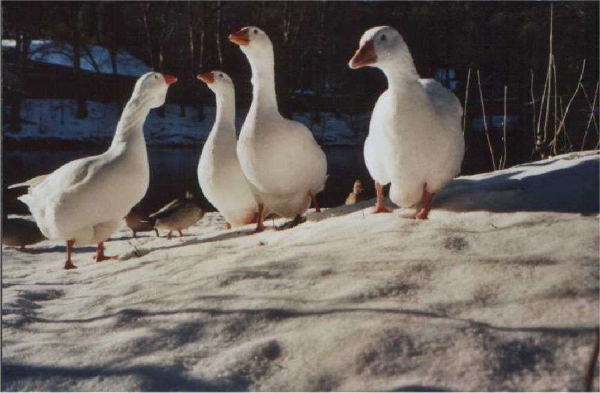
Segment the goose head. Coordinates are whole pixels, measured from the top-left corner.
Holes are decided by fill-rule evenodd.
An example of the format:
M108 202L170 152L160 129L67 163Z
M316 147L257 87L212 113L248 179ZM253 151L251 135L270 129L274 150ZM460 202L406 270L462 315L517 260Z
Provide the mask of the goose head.
M271 41L266 33L258 27L250 26L243 28L236 32L229 35L229 40L234 43L237 44L247 57L257 59L267 55L273 52L273 46Z
M147 104L151 108L161 107L164 104L168 88L173 83L177 82L177 78L171 75L163 74L156 72L150 72L141 76L136 83L133 95L140 98L140 100Z
M199 74L197 78L206 84L208 88L212 90L216 95L222 95L233 92L234 86L232 79L225 73L218 70L208 72Z
M349 62L349 67L355 69L367 66L376 67L384 70L390 66L394 68L410 72L414 69L414 64L407 45L402 37L397 30L389 26L378 26L370 29L365 32L360 40L359 48L353 57Z

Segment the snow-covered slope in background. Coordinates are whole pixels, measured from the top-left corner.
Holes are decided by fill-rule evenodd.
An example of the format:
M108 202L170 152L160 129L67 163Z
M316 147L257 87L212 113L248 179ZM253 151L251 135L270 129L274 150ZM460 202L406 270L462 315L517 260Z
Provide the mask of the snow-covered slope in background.
M32 40L29 47L29 53L28 58L33 61L70 67L73 67L73 49L70 44L58 41L50 40ZM82 70L107 74L113 74L114 72L111 61L110 52L107 48L96 45L84 45L81 50L80 61L80 66ZM150 71L152 69L141 60L135 57L126 51L122 50L117 53L116 60L117 70L116 74L128 76L139 76ZM2 42L2 48L12 48L16 47L16 40L4 39Z
M54 139L91 142L109 139L113 137L119 117L118 107L116 103L87 102L89 116L85 119L79 119L75 116L77 108L76 101L65 99L24 99L21 108L21 117L29 121L22 123L22 130L16 133L4 128L4 135L18 140L41 140ZM204 106L204 121L198 121L197 107L187 106L185 117L180 116L180 106L173 104L165 105L165 117L161 118L155 109L150 113L144 126L146 141L151 145L193 145L204 142L213 125L215 110L214 106ZM365 128L370 115L356 116L336 116L330 113L323 113L321 123L316 125L311 121L310 114L300 113L293 115L295 119L307 125L313 132L320 143L329 146L350 146L362 144L363 138L355 130L358 126L353 123L361 122ZM246 110L238 109L236 119L238 130L240 129L246 114Z
M224 231L224 221L217 213L210 213L182 238L170 241L150 235L133 239L124 228L107 243L107 252L122 254L119 261L93 264L93 247L76 250L77 271L63 271L64 245L47 241L25 252L3 247L2 390L478 390L582 390L584 368L590 359L598 322L598 263L599 241L598 210L598 152L566 155L489 174L458 178L438 196L428 222L405 218L411 210L371 216L372 201L310 213L307 222L293 229L252 234L250 226L238 231Z

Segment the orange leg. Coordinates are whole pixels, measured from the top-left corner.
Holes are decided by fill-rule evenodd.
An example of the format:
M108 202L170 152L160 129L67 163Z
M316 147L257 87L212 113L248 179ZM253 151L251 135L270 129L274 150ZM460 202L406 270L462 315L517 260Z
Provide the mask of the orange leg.
M317 201L316 196L309 192L309 195L312 201L313 206L315 207L315 211L318 212L320 212L321 211Z
M172 236L172 231L169 231L167 235L167 239L170 240L171 240Z
M184 237L183 236L182 230L178 230L178 231L180 235L180 237Z
M435 194L427 191L427 186L426 182L423 186L422 205L420 211L416 213L415 218L416 219L424 220L428 219L428 215L430 210L430 205L433 198Z
M372 214L385 213L390 213L391 211L384 206L383 197L383 186L376 181L375 180L375 185L377 196L377 200L374 213Z
M100 262L112 259L116 259L118 257L114 256L106 256L104 253L104 249L103 242L99 242L97 246L96 257L95 256L96 262Z
M231 224L228 222L227 221L225 227L227 230L231 229Z
M67 259L65 263L64 269L67 270L73 269L77 269L77 266L74 265L71 260L71 256L72 250L75 242L74 240L71 240L67 241L67 251L66 249L67 255Z
M255 231L256 232L260 232L264 231L265 227L264 226L263 220L264 204L260 203L259 203L258 207L257 220L257 225Z

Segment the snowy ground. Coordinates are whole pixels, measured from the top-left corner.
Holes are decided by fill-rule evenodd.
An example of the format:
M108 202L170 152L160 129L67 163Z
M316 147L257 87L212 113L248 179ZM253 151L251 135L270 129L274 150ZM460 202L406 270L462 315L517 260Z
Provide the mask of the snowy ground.
M2 311L2 390L572 390L582 390L584 368L590 357L598 324L599 244L598 207L598 152L565 156L485 175L458 178L438 196L428 222L406 218L409 210L370 216L372 201L309 214L309 221L294 229L251 234L250 226L237 231L224 231L222 217L211 212L181 239L156 238L150 233L133 240L124 228L107 245L107 253L120 253L123 260L94 264L92 247L79 249L75 255L76 271L62 271L64 245L46 241L26 252L3 247ZM134 247L142 257L133 256Z
M21 141L54 140L65 140L85 142L110 141L114 135L119 118L118 104L87 101L89 116L85 119L75 118L77 107L75 100L61 99L27 99L22 101L21 118L28 120L22 123L22 129L19 133L11 132L6 126L3 131L4 136ZM187 105L186 116L180 116L180 106L175 104L165 105L165 117L161 119L156 110L151 111L144 126L144 132L147 144L155 146L196 145L205 141L214 123L215 117L214 101L209 101L204 108L204 121L198 121L197 106ZM346 115L337 116L332 113L322 113L320 124L313 123L309 113L297 113L292 117L309 127L319 142L327 146L352 146L362 144L363 138L354 130L361 129L365 130L368 124L369 115L352 116ZM237 127L240 131L247 111L238 109L236 119Z

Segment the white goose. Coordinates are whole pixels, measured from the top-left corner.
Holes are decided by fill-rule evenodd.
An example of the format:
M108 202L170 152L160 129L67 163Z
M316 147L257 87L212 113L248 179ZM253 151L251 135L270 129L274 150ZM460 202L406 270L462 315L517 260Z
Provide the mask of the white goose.
M202 80L216 95L216 117L214 125L203 147L199 162L198 171L199 184L205 197L223 216L227 222L227 228L249 224L257 220L258 204L250 188L240 165L236 152L237 140L235 126L235 92L233 83L230 77L222 71L214 71L198 75L198 79Z
M288 218L294 218L294 222L299 222L303 213L307 210L312 199L318 212L315 195L323 189L326 178L327 164L325 155L307 128L300 123L286 119L279 114L275 90L273 46L268 36L258 27L246 27L229 36L230 40L238 45L247 57L252 70L253 97L251 106L241 131L237 147L238 156L243 171L259 201L259 220L256 231L263 231L262 212L265 206L275 213Z
M360 48L348 64L352 69L368 66L380 68L388 79L388 88L379 98L374 108L364 149L366 166L375 182L377 197L375 213L388 212L383 203L383 186L391 182L390 199L400 207L410 207L422 200L422 206L414 218L427 219L433 195L459 173L464 152L464 141L461 128L462 107L457 98L447 89L433 79L420 79L408 48L400 34L393 27L381 26L366 31L360 41Z
M123 217L144 197L149 184L149 169L147 153L143 133L143 125L150 109L163 105L169 85L177 81L177 77L151 72L140 77L135 86L132 96L126 106L117 127L111 146L103 154L71 161L50 174L39 176L29 181L11 187L29 186L28 194L22 196L18 199L27 204L42 233L50 239L66 241L67 247L67 258L64 268L69 269L77 268L71 261L72 248L77 245L97 244L96 262L100 262L111 258L104 255L103 242L121 225Z

